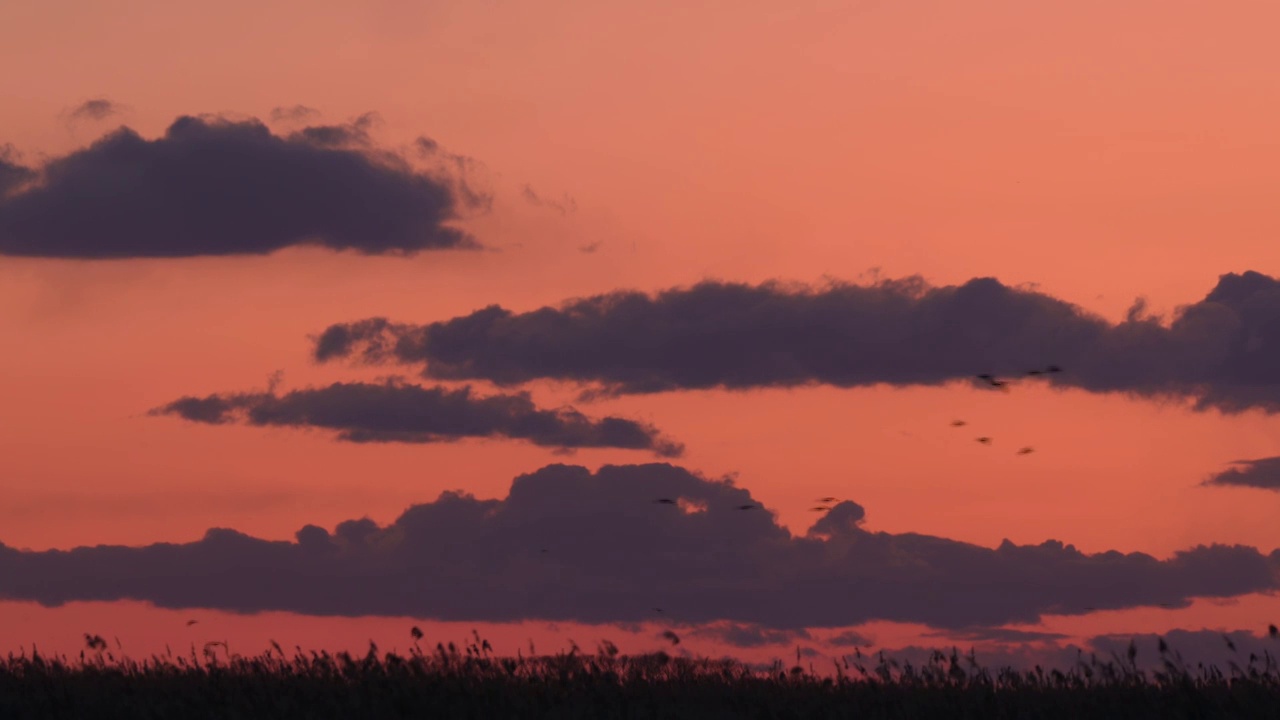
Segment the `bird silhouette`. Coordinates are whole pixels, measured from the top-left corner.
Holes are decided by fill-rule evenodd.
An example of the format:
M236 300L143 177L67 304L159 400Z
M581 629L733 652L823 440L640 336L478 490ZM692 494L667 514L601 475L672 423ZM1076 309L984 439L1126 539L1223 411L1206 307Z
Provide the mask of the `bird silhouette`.
M829 503L838 501L839 499L835 497L825 497L817 500L815 502L825 503Z
M1029 446L1028 446L1020 449L1017 452L1018 455L1024 455L1032 453L1035 449Z
M197 624L198 621L194 619L191 619L186 622L187 627Z
M416 626L411 627L411 636L416 640L421 640L424 636L423 630Z
M1037 376L1043 374L1044 371L1038 370L1031 370L1026 373L1026 374L1030 376Z
M673 505L677 504L676 500L669 498L660 498L655 500L654 502L660 504L666 504Z
M663 613L664 611L662 608L658 607L654 607L653 609L654 611L659 613Z
M749 504L741 505L736 508L740 510L745 510L756 509L759 505Z
M825 506L810 507L810 511L817 512L823 512L831 510L831 507Z
M987 445L991 444L992 438L984 436L976 438L976 441L982 444Z
M954 420L951 424L952 427L962 427L968 424L965 420Z
M662 633L662 637L669 640L673 646L680 644L680 639L672 630L666 630Z

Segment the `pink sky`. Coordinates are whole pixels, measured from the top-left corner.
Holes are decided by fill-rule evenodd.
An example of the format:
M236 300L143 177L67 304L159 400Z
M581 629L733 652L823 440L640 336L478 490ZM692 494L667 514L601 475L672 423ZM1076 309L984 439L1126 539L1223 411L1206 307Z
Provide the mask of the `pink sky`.
M1280 179L1280 56L1272 37L1280 9L1264 3L941 2L697 3L443 3L229 2L199 7L142 0L126 8L61 1L0 6L0 139L29 167L80 149L122 124L153 140L179 116L206 113L261 120L282 135L306 123L272 119L272 109L302 104L318 111L307 123L342 124L373 110L377 146L405 152L420 135L473 160L467 178L494 196L491 211L470 213L460 224L493 251L426 251L402 258L292 247L268 255L90 260L0 256L0 543L30 549L198 541L211 526L284 541L307 523L327 528L364 515L383 525L448 489L501 500L515 477L558 461L596 467L654 461L642 450L580 449L570 459L529 443L491 438L443 444L342 444L325 431L191 423L146 412L183 396L265 389L268 374L282 369L285 391L406 370L314 363L310 338L332 324L379 316L420 325L466 315L493 303L519 313L621 288L653 292L706 280L819 282L919 275L937 287L985 276L1061 299L1117 323L1140 295L1158 315L1201 300L1226 272L1280 275L1280 212L1271 194ZM576 385L538 381L526 386L537 403L650 422L688 448L674 463L712 478L730 474L796 536L808 531L812 498L830 494L865 506L868 530L931 535L990 547L1060 540L1086 552L1144 552L1161 559L1199 544L1226 543L1276 550L1277 491L1199 486L1231 461L1280 455L1280 424L1258 409L1234 416L1121 395L1025 386L1006 396L965 386L678 391L575 403ZM158 610L136 603L77 603L53 610L15 601L0 611L0 650L34 643L78 650L81 632L111 629L129 647L181 646L199 628L257 645L268 631L335 648L376 636L405 647L404 619L239 616L202 610ZM1280 616L1280 600L1254 594L1175 610L1147 607L1046 620L1038 628L1071 636L1210 628L1260 630ZM572 635L584 648L628 632L608 626L557 632L532 624L487 626L503 648ZM920 643L923 625L876 623L859 630L886 648ZM754 651L694 639L692 651L788 656L795 643ZM101 97L116 109L102 120L72 117L74 108ZM997 439L990 449L948 426L957 417ZM655 626L638 633L634 648L654 646ZM529 202L524 187L569 209ZM458 638L476 623L439 623ZM208 618L188 631L185 616Z

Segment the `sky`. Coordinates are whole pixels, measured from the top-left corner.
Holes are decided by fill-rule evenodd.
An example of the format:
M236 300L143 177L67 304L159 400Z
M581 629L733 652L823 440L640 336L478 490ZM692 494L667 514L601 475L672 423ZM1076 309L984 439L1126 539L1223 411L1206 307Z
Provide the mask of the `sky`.
M1010 662L1068 658L1164 633L1206 656L1221 652L1222 634L1261 644L1280 615L1280 422L1280 213L1270 195L1280 179L1280 55L1271 37L1280 9L1259 2L806 2L241 2L197 6L142 0L0 4L0 102L0 599L0 647L78 652L88 631L136 654L222 639L245 654L283 646L407 649L416 624L434 643L482 632L500 653L613 640L624 652L657 649L754 660L961 645Z

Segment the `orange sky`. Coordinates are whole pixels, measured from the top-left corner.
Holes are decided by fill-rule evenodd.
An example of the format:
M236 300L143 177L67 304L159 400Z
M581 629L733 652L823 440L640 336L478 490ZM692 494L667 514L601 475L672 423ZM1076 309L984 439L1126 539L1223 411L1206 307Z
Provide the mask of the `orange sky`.
M286 389L386 373L311 362L309 337L333 323L379 315L422 324L498 303L517 312L622 287L651 291L712 278L743 281L920 276L940 286L985 276L1037 289L1117 321L1139 295L1159 314L1203 298L1223 272L1280 273L1280 213L1271 194L1280 179L1280 53L1272 39L1280 8L1261 2L969 2L666 3L368 2L79 3L60 1L0 5L0 137L31 163L75 150L122 123L154 138L180 114L217 113L268 120L272 108L303 103L334 124L376 110L378 143L402 148L423 134L480 163L473 176L495 194L493 209L464 223L492 252L425 252L405 259L293 248L267 256L93 262L0 257L0 542L35 549L198 540L210 526L285 540L307 522L327 527L365 514L382 524L449 488L501 499L515 476L565 458L526 443L470 440L448 445L342 444L320 431L192 424L145 413L180 396L261 388L280 369ZM1280 454L1280 423L1256 411L1230 417L1142 400L1042 389L1003 395L953 387L699 391L610 399L581 409L650 421L688 446L678 464L714 477L730 473L797 535L812 523L811 498L829 493L859 502L873 531L924 533L988 546L1059 539L1086 551L1143 551L1161 558L1199 543L1226 542L1276 549L1280 493L1196 486L1228 461ZM1280 614L1280 601L1258 596L1234 605L1201 602L1181 612L1138 610L1045 624L1074 636L1180 627L1262 628ZM0 643L56 643L63 620L87 618L162 645L153 618L187 615L132 606L19 611L10 603L0 614ZM296 618L297 628L335 628L326 643L370 636L399 621ZM981 425L1006 448L1035 445L1032 456L990 453L947 426L957 416ZM591 466L651 461L643 451L579 450L570 462ZM99 96L123 106L122 113L99 122L69 119L69 109ZM572 197L576 212L533 206L520 195L526 182L544 198ZM541 383L530 388L543 405L572 401L575 388ZM247 639L281 619L225 619ZM912 643L912 630L873 633ZM606 630L576 638L585 648ZM189 633L175 621L175 646Z

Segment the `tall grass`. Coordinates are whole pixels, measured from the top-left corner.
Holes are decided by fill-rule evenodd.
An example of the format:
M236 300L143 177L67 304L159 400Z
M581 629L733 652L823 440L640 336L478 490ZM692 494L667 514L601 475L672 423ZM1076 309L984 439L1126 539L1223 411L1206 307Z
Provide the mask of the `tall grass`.
M1280 670L1270 653L1226 668L1187 665L1161 642L1161 669L1139 670L1133 644L1126 655L1103 659L1081 656L1072 669L985 669L973 654L935 652L926 663L914 665L882 655L838 660L830 677L799 666L754 668L734 661L672 657L662 652L624 657L612 643L602 642L593 656L576 648L553 656L495 657L489 644L477 635L461 648L451 643L423 651L418 631L408 656L380 652L373 643L365 655L295 650L290 656L277 643L258 656L244 658L219 641L184 655L154 655L142 661L115 657L99 636L88 635L78 658L44 657L36 651L0 659L0 718L530 718L1083 718L1280 718Z

